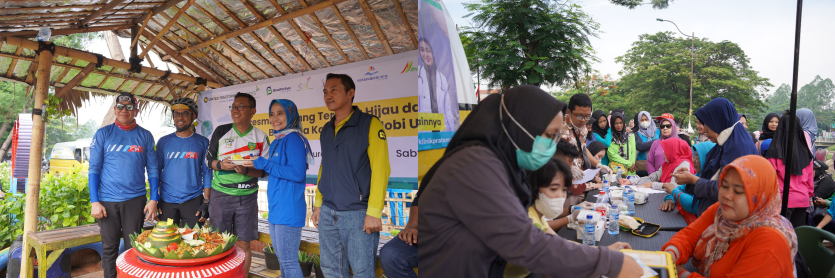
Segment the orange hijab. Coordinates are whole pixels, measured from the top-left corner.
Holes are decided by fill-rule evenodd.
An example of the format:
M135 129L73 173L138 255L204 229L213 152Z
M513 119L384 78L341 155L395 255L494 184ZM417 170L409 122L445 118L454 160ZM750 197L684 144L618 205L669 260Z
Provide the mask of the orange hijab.
M685 161L689 162L689 170L691 174L695 174L695 168L692 159L692 150L688 144L683 140L677 137L671 137L667 139L661 140L660 144L664 152L665 160L661 167L662 171L660 182L665 183L669 183L671 180L671 174L673 174L678 166Z
M739 174L743 182L749 204L749 216L740 221L730 221L723 218L721 206L717 209L714 221L702 234L696 245L694 252L694 262L701 274L709 276L710 268L713 263L721 258L728 250L730 242L745 235L759 227L772 227L784 234L790 246L792 261L797 253L797 238L791 224L787 219L780 215L782 198L778 191L777 175L773 167L765 158L755 155L747 155L737 159L726 165L719 178L719 184L723 181L729 169L734 168Z

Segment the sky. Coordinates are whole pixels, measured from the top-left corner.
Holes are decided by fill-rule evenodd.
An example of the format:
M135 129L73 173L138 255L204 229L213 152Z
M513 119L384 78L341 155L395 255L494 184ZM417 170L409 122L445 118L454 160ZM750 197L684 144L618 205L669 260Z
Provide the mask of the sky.
M748 0L672 0L668 8L661 10L654 9L649 5L643 5L632 10L612 4L607 0L575 0L600 26L601 35L590 40L599 60L593 67L602 74L610 74L617 79L623 65L615 62L615 58L626 53L641 34L652 34L665 31L671 31L682 37L673 24L666 22L657 22L656 17L675 22L682 31L688 34L695 31L695 36L717 42L728 40L739 45L749 58L751 67L763 77L768 78L774 86L767 89L772 92L783 83L791 85L793 77L793 64L796 12L796 1ZM799 87L811 82L818 74L824 79L828 78L835 79L835 36L832 31L835 19L831 14L835 9L835 0L806 0L803 7L798 80ZM472 26L472 19L463 17L469 13L462 5L472 0L442 0L457 26Z
M91 101L84 103L79 113L78 120L81 125L89 120L95 120L100 126L107 111L113 108L111 106L114 96L108 96L101 98L92 98ZM165 133L172 131L174 129L162 126L165 106L159 105L150 110L146 110L136 118L137 122L140 126L149 130L152 134ZM101 54L108 58L111 58L111 54L104 39L100 39L92 42L87 48L87 51ZM165 65L155 53L149 51L148 55L158 69L164 70L168 70ZM121 48L125 56L129 56L130 39L126 38L119 38ZM178 73L177 69L169 64L170 70L174 73ZM150 65L147 60L142 62L143 66L150 67Z

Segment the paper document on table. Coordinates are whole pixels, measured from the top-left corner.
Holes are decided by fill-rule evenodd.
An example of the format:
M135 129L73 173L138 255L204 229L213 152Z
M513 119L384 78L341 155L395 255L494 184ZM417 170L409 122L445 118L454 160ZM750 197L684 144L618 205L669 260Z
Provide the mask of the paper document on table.
M597 169L592 169L584 170L584 176L582 179L576 180L573 181L573 184L582 184L591 181L596 175L600 170L599 168Z
M636 191L639 191L648 194L666 193L666 191L660 190L655 190L650 188L638 187L634 187L632 188Z

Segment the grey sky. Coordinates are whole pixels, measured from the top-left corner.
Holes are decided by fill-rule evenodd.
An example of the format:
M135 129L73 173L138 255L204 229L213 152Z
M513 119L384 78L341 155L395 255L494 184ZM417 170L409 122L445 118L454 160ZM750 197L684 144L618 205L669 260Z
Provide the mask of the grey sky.
M674 21L686 33L695 32L695 36L717 42L728 40L740 45L749 58L751 66L774 85L771 92L784 83L791 85L792 79L796 1L747 1L725 0L675 0L667 9L656 10L647 4L632 10L611 4L608 0L578 0L584 11L600 24L600 38L592 38L592 44L600 61L593 68L604 74L608 73L617 78L622 65L614 62L615 58L625 53L640 34L651 34L662 31L672 31L679 34L674 25L666 22L657 22L656 17ZM802 86L812 81L817 74L824 78L835 78L835 34L832 30L835 20L831 13L835 10L835 0L806 0L803 9L798 86ZM468 0L443 0L457 26L471 26L471 18L462 18L468 13L461 3L472 2Z

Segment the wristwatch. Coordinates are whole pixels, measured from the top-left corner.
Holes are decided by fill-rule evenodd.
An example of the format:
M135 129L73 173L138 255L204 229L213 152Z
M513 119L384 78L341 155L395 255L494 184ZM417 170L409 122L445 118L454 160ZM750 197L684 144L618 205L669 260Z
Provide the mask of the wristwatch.
M221 170L221 162L219 159L216 164L216 166L217 170Z

